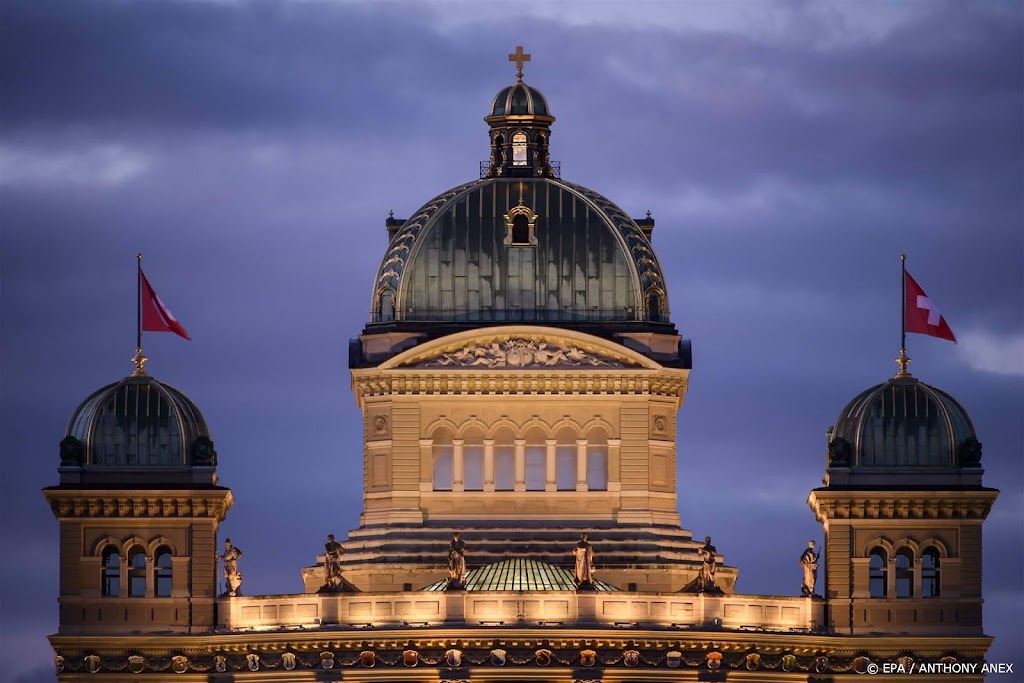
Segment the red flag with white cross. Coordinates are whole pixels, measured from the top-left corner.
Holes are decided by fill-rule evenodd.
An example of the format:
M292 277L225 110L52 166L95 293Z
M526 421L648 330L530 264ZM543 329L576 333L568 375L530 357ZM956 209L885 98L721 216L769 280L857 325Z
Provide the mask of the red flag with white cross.
M905 332L915 333L927 335L956 342L955 336L936 305L930 300L917 282L912 278L910 274L904 271L905 281L905 301L904 324Z

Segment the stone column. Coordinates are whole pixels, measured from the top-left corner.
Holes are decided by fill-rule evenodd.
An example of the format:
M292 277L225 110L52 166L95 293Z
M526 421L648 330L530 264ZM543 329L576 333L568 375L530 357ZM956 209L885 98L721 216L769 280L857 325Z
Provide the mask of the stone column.
M453 461L452 466L453 476L452 491L456 492L460 492L464 490L464 472L463 449L464 439L453 439Z
M557 490L556 472L556 457L557 439L545 439L546 448L545 469L545 485L544 490L547 492L552 492Z
M526 490L525 483L525 439L515 439L515 476L514 491L521 492Z
M493 492L495 489L494 472L494 451L495 439L483 439L484 449L483 492Z
M587 465L587 439L577 439L577 478L576 491L584 492L588 490L588 483L587 476L588 472Z

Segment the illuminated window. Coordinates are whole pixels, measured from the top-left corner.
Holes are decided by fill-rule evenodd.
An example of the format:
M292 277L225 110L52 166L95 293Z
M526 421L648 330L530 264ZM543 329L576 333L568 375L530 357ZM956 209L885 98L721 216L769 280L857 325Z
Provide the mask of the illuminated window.
M154 581L155 595L158 597L170 597L172 588L172 556L170 550L166 547L159 547L155 553L154 572Z
M871 598L882 598L887 596L887 555L883 549L876 547L871 551L869 565L869 593Z
M527 491L545 491L546 475L546 436L543 431L538 428L533 428L526 434L525 459L525 487Z
M913 555L910 550L903 548L895 555L895 590L897 598L909 598L913 596Z
M940 556L938 550L932 546L924 550L922 554L922 597L938 597L940 594L940 583L939 570Z
M114 597L119 596L120 592L120 555L114 547L108 546L103 550L102 585L102 595Z
M464 491L482 491L484 479L484 449L482 433L466 434L463 449L463 473Z
M526 133L518 132L512 135L512 144L513 166L527 166L527 138Z
M141 548L137 547L129 554L128 585L128 595L134 597L140 597L145 596L147 580L146 563L145 551Z
M556 437L557 441L556 450L556 488L560 491L576 491L577 479L577 447L576 442L577 436L575 432L567 428L559 431Z
M608 451L607 438L604 431L598 427L590 431L587 435L587 488L591 491L606 491L608 484Z
M453 447L452 442L453 434L448 430L443 428L434 432L432 451L432 473L433 491L451 491L453 480Z
M514 442L515 436L513 430L506 428L502 428L495 435L495 444L493 448L494 462L494 482L496 491L514 491L515 477L515 447Z

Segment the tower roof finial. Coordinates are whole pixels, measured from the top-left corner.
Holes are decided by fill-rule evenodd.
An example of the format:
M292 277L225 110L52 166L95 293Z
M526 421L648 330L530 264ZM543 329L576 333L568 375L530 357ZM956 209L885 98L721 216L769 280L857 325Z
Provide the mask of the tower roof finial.
M516 52L508 54L508 60L511 62L515 62L517 66L517 70L516 74L517 78L517 82L522 82L523 73L522 69L525 62L531 61L531 56L529 53L525 53L523 46L520 45L516 47Z

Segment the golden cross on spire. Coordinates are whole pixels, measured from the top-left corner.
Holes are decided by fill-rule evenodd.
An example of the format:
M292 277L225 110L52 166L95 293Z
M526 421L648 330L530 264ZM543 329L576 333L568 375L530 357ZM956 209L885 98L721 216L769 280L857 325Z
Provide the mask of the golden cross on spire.
M511 62L515 62L517 66L517 82L522 82L523 73L522 69L525 62L531 61L531 55L528 53L524 53L522 45L516 47L516 52L508 54L508 60Z

